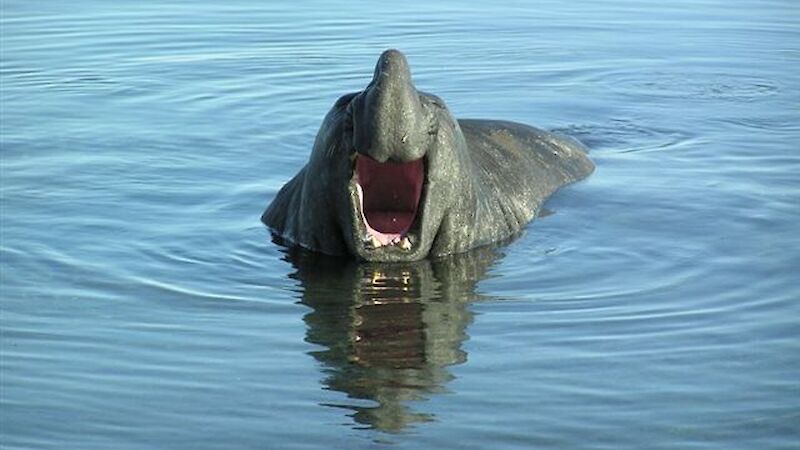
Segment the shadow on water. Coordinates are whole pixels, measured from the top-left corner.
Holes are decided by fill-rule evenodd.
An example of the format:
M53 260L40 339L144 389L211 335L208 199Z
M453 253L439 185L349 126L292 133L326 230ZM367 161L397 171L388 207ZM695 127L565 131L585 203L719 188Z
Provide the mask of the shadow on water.
M433 415L414 411L408 402L423 400L434 394L446 391L445 386L453 377L448 370L449 366L463 363L468 356L461 348L473 316L468 307L471 301L482 298L475 290L476 285L501 255L497 247L486 247L465 254L441 259L404 263L364 263L314 254L295 248L286 250L286 258L296 270L289 276L299 281L302 287L301 302L313 309L303 318L308 326L306 340L324 348L310 353L324 366L326 388L344 393L351 399L358 399L353 404L331 403L322 405L352 410L351 416L359 425L392 433L401 432L412 424L434 420Z

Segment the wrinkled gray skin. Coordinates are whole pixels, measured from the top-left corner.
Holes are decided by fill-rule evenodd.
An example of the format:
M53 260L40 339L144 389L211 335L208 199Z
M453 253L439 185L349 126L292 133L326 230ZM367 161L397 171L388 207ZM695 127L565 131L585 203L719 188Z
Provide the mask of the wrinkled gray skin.
M407 261L462 252L512 236L533 218L546 199L560 187L586 177L595 168L577 141L518 123L486 120L455 120L439 97L415 90L405 56L397 50L387 50L379 57L372 81L362 92L345 95L336 102L323 121L307 165L282 188L262 216L262 221L279 235L307 249L333 255L349 254L366 261ZM408 234L412 244L409 250L396 245L372 248L364 243L366 229L361 217L353 167L356 153L367 155L378 161L406 162L424 157L426 174L416 219Z

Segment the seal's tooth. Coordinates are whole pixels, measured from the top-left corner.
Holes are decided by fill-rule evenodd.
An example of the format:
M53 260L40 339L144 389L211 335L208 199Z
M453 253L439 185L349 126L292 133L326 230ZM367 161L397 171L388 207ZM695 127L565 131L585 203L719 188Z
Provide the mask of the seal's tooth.
M377 248L382 246L382 245L378 239L370 233L368 232L362 237L364 245L367 249L372 249Z
M400 243L400 247L405 250L410 250L411 248L411 242L409 238L408 237L404 237Z

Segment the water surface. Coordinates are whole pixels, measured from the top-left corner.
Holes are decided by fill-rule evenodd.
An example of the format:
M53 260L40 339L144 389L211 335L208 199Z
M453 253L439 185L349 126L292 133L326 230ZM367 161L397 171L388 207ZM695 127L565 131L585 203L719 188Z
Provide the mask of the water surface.
M326 2L30 2L3 0L0 22L1 270L0 446L7 449L276 448L696 448L709 449L796 448L800 435L800 286L796 271L800 263L800 155L800 8L792 1L601 1L586 5L556 2L475 3L410 1L397 5ZM537 219L514 241L457 257L399 265L363 265L287 249L274 242L257 218L278 190L305 162L321 119L339 95L365 87L379 52L393 46L406 52L419 88L442 96L456 116L521 121L576 136L589 147L598 170L588 179L559 192L546 205L551 214Z

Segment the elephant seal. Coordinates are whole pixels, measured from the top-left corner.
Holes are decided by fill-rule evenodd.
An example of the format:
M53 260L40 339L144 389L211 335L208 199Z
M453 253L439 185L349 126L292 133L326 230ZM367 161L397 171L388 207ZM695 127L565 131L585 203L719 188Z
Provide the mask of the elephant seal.
M363 91L342 96L327 114L317 135L309 161L279 192L262 216L262 222L283 238L308 249L332 255L350 255L366 261L409 261L458 253L512 236L534 217L545 200L560 187L586 177L595 169L582 145L575 140L518 123L488 120L456 120L439 97L417 90L413 84L407 60L399 50L386 50L379 58L371 81Z

